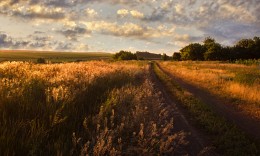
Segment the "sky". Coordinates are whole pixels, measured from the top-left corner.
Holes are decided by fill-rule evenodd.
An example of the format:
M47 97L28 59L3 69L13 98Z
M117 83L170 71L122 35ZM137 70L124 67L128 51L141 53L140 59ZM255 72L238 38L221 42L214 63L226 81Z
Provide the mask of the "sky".
M232 45L242 38L252 38L255 36L260 36L260 0L0 0L0 49L46 50L51 51L105 52L116 52L121 50L136 51L147 51L157 53L162 53L171 54L178 51L189 43L201 43L205 37L210 36L223 45Z

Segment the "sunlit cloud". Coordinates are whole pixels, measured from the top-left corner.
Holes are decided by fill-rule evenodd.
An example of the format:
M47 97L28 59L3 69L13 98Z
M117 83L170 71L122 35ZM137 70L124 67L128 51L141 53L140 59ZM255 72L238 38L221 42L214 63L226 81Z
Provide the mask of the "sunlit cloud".
M260 35L260 3L256 0L244 1L246 0L218 0L214 1L188 0L179 1L175 0L75 0L0 0L0 20L3 21L0 26L1 35L1 43L6 48L13 48L17 47L22 48L43 48L56 49L75 48L70 50L80 50L76 47L84 47L83 45L87 45L82 49L94 50L97 42L103 43L97 49L108 49L106 50L117 49L109 47L112 45L117 45L118 49L133 47L132 49L137 49L152 48L146 50L170 49L177 49L191 42L200 42L204 37L209 36L213 37L222 44L228 45L242 38L247 38ZM50 38L28 38L34 31L44 32L48 32L48 36L54 36ZM21 25L21 30L17 29L14 31L15 25ZM145 47L146 42L152 43Z
M126 9L121 9L117 11L117 15L119 15L119 16L123 17L129 14L129 11Z
M140 39L159 38L172 35L174 29L169 29L163 28L165 29L158 27L159 28L155 28L143 26L136 24L127 22L121 25L116 22L110 23L112 22L100 21L96 21L92 22L86 22L84 23L89 30L98 32L103 34L110 35L118 36L123 37L128 37Z
M144 14L136 10L131 10L130 12L133 17L138 18L143 18L144 16Z

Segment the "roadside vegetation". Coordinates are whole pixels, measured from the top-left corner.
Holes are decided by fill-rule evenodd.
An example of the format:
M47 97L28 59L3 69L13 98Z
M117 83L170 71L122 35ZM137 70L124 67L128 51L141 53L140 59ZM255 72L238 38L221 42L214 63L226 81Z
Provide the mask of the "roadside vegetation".
M159 65L168 72L173 74L178 77L188 82L201 87L205 89L209 92L216 95L224 98L231 104L236 107L245 112L252 117L260 120L260 83L260 74L259 65L253 65L233 64L217 62L201 62L184 61L180 62L163 62Z
M171 115L172 108L164 104L159 94L154 90L153 85L149 79L148 66L146 62L119 62L109 63L101 61L91 61L84 63L42 64L38 64L18 62L5 62L0 64L0 155L109 155L154 155L158 154L162 155L166 155L178 153L180 148L186 145L185 136L184 132L172 133L174 125Z
M157 64L153 63L153 69L157 76L167 88L167 89L172 95L176 101L188 110L190 114L195 120L199 126L203 128L210 136L213 140L213 142L216 147L218 152L224 155L235 155L233 156L242 155L259 155L259 150L258 152L259 146L254 143L241 131L234 125L228 122L223 118L215 114L208 105L205 104L200 101L193 95L189 92L180 87L177 83L173 81L171 77L164 73Z

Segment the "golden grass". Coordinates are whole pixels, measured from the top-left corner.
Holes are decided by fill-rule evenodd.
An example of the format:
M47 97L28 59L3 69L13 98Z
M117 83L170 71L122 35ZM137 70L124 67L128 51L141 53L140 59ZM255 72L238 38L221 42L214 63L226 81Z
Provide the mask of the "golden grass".
M114 155L168 155L178 151L180 146L186 145L184 133L172 133L173 123L171 116L172 109L164 104L159 94L154 90L153 85L149 79L148 66L147 62L128 61L130 62L117 62L91 61L90 62L53 64L37 64L22 62L8 62L0 63L0 155Z
M228 64L216 62L193 62L188 61L184 62L163 62L159 64L169 72L173 73L176 76L203 88L215 94L226 98L231 100L237 99L234 103L241 109L245 111L254 117L260 119L260 75L260 71L256 65L248 66L244 65L232 64Z

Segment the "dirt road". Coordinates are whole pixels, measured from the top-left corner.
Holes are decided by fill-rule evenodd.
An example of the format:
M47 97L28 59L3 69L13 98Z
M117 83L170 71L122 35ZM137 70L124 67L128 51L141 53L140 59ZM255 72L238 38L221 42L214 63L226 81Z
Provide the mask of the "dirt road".
M217 155L213 150L211 143L205 135L203 134L192 125L189 118L188 112L187 112L179 105L175 103L172 96L165 90L165 86L159 81L154 72L150 67L151 79L155 86L156 90L160 91L164 100L165 103L172 106L174 113L173 112L172 116L174 119L174 133L177 132L183 131L189 134L186 139L189 143L186 147L179 152L179 155L186 155L186 154L194 156L201 155Z

